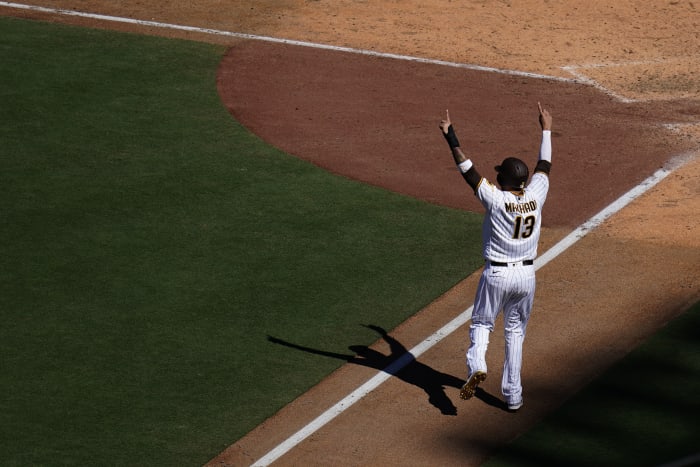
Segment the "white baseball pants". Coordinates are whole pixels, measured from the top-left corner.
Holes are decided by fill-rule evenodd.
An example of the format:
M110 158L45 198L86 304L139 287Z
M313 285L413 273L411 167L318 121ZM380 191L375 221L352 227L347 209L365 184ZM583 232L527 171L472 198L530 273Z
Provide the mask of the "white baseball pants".
M533 305L536 283L534 266L513 265L507 266L494 266L488 262L478 284L470 328L470 346L466 355L468 376L477 371L487 372L486 357L490 334L493 330L496 319L503 310L505 346L505 357L501 389L507 404L513 404L522 401L521 369L522 363L522 349L527 325Z

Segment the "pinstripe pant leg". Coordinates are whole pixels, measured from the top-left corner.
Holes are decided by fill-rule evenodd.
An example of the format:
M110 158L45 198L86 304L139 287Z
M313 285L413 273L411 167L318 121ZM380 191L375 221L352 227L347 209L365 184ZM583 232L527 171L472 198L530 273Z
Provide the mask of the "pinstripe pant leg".
M470 328L470 345L466 355L468 375L469 378L475 371L480 371L487 372L486 355L488 347L490 334L493 330L495 321L500 309L501 304L502 290L498 283L501 278L499 277L493 278L487 268L482 275L479 282L476 295Z
M525 338L527 325L532 308L535 289L535 276L527 271L521 271L525 274L516 274L514 278L519 284L515 288L514 295L504 306L505 357L502 381L502 392L507 403L515 403L522 400L522 391L521 376L523 343Z
M487 327L472 324L470 327L470 337L471 343L467 353L467 363L468 377L477 371L487 372L487 366L485 357L489 342L490 331Z

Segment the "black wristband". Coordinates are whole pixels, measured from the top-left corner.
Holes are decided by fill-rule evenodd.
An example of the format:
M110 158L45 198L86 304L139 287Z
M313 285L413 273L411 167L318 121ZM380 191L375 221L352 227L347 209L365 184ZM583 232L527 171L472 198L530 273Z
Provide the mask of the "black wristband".
M448 128L448 132L443 134L451 149L460 146L460 144L456 136L454 129L452 125L451 124Z

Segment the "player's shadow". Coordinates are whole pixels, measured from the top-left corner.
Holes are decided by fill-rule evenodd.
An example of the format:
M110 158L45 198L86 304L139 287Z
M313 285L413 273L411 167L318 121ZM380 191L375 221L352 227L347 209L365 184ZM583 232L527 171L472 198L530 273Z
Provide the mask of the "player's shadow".
M315 354L343 360L349 363L370 367L390 374L405 382L421 388L428 396L428 401L445 415L457 415L457 409L445 392L445 387L460 388L466 381L438 371L416 360L414 356L399 342L388 334L383 328L373 325L365 325L376 332L390 345L390 353L385 355L364 345L352 345L348 347L355 354L345 354L326 351L294 344L272 336L267 336L270 342L303 351Z
M474 397L478 398L483 402L487 404L502 410L507 411L507 404L502 400L486 391L482 387L477 387Z

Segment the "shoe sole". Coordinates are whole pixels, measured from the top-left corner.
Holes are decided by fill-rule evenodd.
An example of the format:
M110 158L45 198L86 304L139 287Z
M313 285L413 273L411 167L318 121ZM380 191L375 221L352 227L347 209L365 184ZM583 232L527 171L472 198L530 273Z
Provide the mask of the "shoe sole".
M519 402L521 403L510 405L508 405L508 410L512 412L516 412L517 411L523 406L523 402Z
M479 384L485 380L487 375L485 372L478 371L474 373L462 387L460 391L460 395L461 399L467 400L473 397Z

